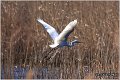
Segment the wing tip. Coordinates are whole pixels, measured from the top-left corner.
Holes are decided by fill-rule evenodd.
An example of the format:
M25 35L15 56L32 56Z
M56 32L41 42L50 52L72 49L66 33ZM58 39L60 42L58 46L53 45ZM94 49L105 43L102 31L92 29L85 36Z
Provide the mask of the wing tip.
M77 23L77 19L75 19L74 22Z
M42 19L38 18L37 17L37 21L42 21Z

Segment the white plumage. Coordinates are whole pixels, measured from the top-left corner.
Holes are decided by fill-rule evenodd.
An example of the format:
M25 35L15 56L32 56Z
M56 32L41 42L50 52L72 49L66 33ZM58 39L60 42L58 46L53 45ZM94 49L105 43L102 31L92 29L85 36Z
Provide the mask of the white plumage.
M48 45L52 48L54 48L60 45L61 46L72 46L74 45L69 45L72 43L68 44L70 43L66 43L68 42L64 40L68 40L67 39L69 35L73 30L77 23L77 20L71 21L59 35L56 30L51 26L42 20L40 19L38 19L38 23L39 22L42 24L49 34L54 41L54 44L50 45ZM80 43L76 40L72 42L76 43Z

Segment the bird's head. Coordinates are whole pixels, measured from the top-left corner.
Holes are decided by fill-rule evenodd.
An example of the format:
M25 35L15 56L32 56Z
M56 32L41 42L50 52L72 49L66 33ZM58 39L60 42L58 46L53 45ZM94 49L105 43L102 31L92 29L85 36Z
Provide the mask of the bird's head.
M75 43L82 43L76 39L71 42Z
M77 38L79 37L75 36L72 38L79 39Z
M77 43L84 43L79 41L78 42L78 37L76 36L74 36L75 40L72 41L71 44L73 46Z

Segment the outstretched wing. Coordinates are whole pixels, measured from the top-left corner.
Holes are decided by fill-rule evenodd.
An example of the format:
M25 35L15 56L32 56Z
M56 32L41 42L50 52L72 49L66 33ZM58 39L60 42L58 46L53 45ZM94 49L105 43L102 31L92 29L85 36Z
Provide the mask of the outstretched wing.
M41 23L47 31L53 40L55 40L56 36L57 38L59 34L57 32L54 28L42 20L41 19L37 19L37 21Z
M67 40L67 39L70 34L74 29L75 25L76 27L77 21L78 20L73 20L75 21L70 22L65 28L59 35L57 38L57 41L62 41Z
M65 36L64 38L66 39L64 39L66 42L69 36L74 30L74 28L68 32Z

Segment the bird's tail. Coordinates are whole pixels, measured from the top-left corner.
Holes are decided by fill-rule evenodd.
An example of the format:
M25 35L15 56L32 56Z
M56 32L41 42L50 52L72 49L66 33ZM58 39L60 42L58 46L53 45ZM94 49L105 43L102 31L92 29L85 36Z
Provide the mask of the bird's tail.
M58 46L60 44L53 44L48 46L52 47L50 48L54 48Z

